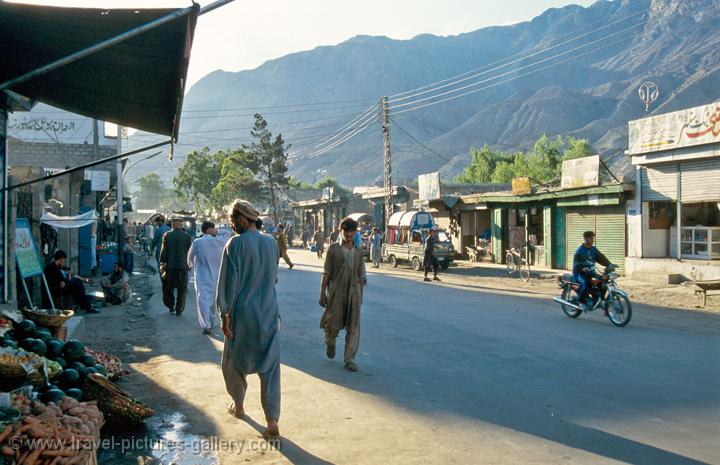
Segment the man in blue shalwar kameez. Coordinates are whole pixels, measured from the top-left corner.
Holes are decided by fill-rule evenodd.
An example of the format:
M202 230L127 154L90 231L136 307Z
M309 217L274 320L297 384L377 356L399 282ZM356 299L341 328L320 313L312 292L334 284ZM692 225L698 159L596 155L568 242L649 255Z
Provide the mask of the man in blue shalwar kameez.
M255 226L259 213L249 202L238 199L234 203L230 212L231 223L238 234L229 240L224 249L218 281L217 298L225 341L222 359L222 369L227 391L234 401L228 408L229 413L239 418L244 416L243 404L247 387L247 374L258 373L261 384L261 401L267 422L264 437L279 437L278 424L280 409L279 313L275 289L278 265L278 248L274 238L258 231Z

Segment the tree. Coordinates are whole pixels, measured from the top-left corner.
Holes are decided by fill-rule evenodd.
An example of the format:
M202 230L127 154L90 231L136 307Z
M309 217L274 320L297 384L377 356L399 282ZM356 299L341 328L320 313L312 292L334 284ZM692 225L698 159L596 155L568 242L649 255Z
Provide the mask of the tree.
M220 152L222 160L220 171L220 179L212 190L212 203L217 210L221 210L225 206L229 205L234 199L240 197L254 202L261 197L261 185L259 181L255 179L254 175L246 166L247 155L241 150L237 150L228 154Z
M250 133L255 140L250 146L243 147L241 160L263 187L261 191L263 197L268 200L271 206L274 221L278 222L279 213L277 208L278 192L288 186L287 169L287 152L291 146L285 144L281 134L274 138L268 127L266 120L259 113L255 115L255 124Z
M136 200L136 207L140 209L155 209L168 203L170 196L170 192L166 189L162 180L156 173L151 173L137 180L139 189L134 196Z
M591 145L587 139L577 139L571 136L569 136L567 140L567 146L563 153L563 159L566 160L574 159L583 157L593 155L593 150Z
M501 159L506 158L502 152L493 152L486 143L480 151L475 148L471 148L471 163L455 178L456 182L465 183L487 183L491 182L492 176L497 163Z
M202 207L213 206L212 195L214 187L219 183L221 175L221 164L226 154L222 151L211 154L209 148L206 147L199 151L196 150L190 153L173 180L174 187L179 199L192 201L195 205L196 211L199 211Z

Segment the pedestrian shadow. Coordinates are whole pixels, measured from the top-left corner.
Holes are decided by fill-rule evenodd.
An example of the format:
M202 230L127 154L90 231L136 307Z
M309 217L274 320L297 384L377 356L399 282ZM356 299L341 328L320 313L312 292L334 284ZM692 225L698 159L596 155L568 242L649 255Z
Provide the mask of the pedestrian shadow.
M333 463L322 459L308 452L289 439L281 436L278 440L271 439L267 441L271 444L275 444L274 448L280 452L287 460L296 465L334 465ZM253 428L261 435L264 433L265 427L246 415L242 420ZM276 444L275 440L280 443Z
M700 464L705 462L664 448L583 424L585 419L611 422L628 414L645 418L662 417L666 412L718 403L720 396L705 389L708 383L717 385L720 378L716 370L688 373L686 361L678 359L673 348L687 343L687 338L713 338L699 330L683 336L673 325L685 315L680 313L658 331L657 322L648 325L639 314L627 328L619 329L593 315L570 321L549 298L546 305L523 292L500 296L478 293L482 287L429 286L400 277L389 276L369 283L364 294L359 373L348 373L340 363L325 361L322 332L317 328L321 312L310 312L300 304L308 301L307 289L316 289L320 275L309 270L296 270L291 288L279 289L283 325L281 362L319 379L363 393L375 395L424 417L455 415L489 423L614 460L642 465L671 464ZM682 371L684 388L669 395L656 387L674 378ZM701 320L708 326L718 327L718 315L708 315ZM626 364L643 368L632 370L618 368ZM599 354L589 363L587 353ZM549 415L551 406L562 413ZM488 328L479 338L477 328ZM315 328L315 337L308 337L310 328ZM337 352L343 353L341 335Z

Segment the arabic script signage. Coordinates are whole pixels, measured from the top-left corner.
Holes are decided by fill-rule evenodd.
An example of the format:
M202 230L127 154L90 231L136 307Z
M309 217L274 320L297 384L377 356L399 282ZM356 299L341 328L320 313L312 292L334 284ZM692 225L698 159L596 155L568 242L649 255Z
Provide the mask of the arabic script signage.
M714 103L661 115L646 118L629 122L629 154L634 155L693 146L714 143L720 143L720 101Z

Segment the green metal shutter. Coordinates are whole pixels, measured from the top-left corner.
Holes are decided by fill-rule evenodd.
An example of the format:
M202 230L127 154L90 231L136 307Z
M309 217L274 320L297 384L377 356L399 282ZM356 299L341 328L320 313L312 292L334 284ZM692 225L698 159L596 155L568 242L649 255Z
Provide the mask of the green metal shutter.
M624 272L624 268L626 252L626 225L625 210L623 206L608 206L606 207L588 207L568 209L566 215L567 229L566 252L567 258L566 269L572 269L573 257L576 250L584 242L583 232L590 230L596 232L596 240L595 244L602 253L613 263L618 265L620 273Z
M503 229L502 218L502 209L493 209L492 223L491 227L492 235L492 244L494 257L496 263L504 263L504 256L502 242L502 233Z
M554 245L552 254L554 258L553 266L557 269L564 269L566 266L566 222L565 209L561 207L555 207L553 210L553 245Z
M681 163L681 190L682 202L720 201L720 158L712 158L694 161Z
M595 216L592 208L576 208L567 208L566 213L566 257L565 268L571 271L573 264L573 260L575 252L580 245L584 242L583 233L586 231L595 229Z
M624 207L612 207L598 207L596 210L595 227L596 237L596 246L612 263L617 265L619 272L623 273L626 253L626 220Z
M543 210L543 224L544 252L545 261L543 265L548 268L552 268L553 262L552 256L553 258L552 215L552 207L546 205Z

